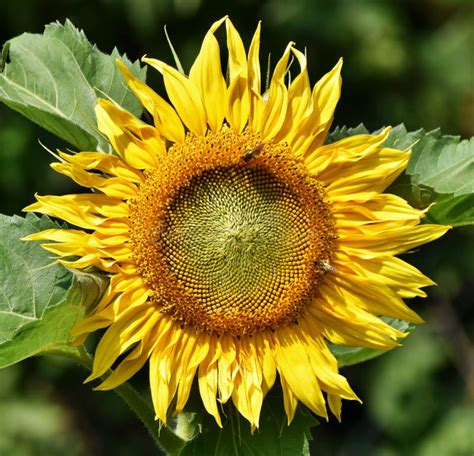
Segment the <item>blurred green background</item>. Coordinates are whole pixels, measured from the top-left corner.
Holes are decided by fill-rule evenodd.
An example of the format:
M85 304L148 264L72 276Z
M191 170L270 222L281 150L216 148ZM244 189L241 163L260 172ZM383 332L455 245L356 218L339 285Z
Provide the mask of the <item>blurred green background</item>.
M301 49L307 49L312 82L331 69L340 56L344 56L343 89L334 124L354 126L363 121L370 130L404 121L408 129L441 127L443 133L471 137L474 133L474 12L472 0L355 1L277 0L238 0L226 5L219 0L20 0L2 3L1 43L23 32L41 33L45 24L70 18L104 53L116 46L134 60L145 54L173 62L163 31L165 23L186 70L190 66L210 23L228 13L248 45L258 20L263 19L262 62L270 51L274 63L290 39ZM428 323L414 332L400 348L380 358L343 371L365 404L344 403L342 425L334 420L315 428L310 454L345 456L472 456L474 452L474 361L473 342L474 228L468 227L449 232L443 239L408 256L440 285L430 290L428 300L411 302ZM146 433L127 408L111 393L93 392L81 383L87 373L64 360L33 359L0 372L0 456L63 455L153 454L154 449ZM58 140L0 104L0 212L14 215L33 200L33 193L58 194L74 191L73 184L49 169L50 156L39 146L38 139L50 148L65 147ZM159 84L159 79L149 71L149 82ZM145 373L137 379L138 385L146 385Z

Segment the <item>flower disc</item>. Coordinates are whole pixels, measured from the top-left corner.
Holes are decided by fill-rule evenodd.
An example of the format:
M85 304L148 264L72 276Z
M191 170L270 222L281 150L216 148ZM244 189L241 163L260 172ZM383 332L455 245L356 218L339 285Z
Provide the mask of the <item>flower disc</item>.
M310 180L302 167L293 160L284 146L258 143L258 139L250 134L237 135L231 132L208 136L206 141L190 139L182 151L195 165L177 178L171 171L180 160L179 151L171 151L167 173L151 173L141 189L140 196L132 204L132 220L134 224L134 254L151 288L155 291L154 300L176 321L211 333L241 335L280 326L296 320L308 299L316 293L323 271L317 265L329 259L333 246L332 217L322 189L314 179ZM173 184L171 188L165 181L170 178ZM256 157L251 156L251 151L259 151Z

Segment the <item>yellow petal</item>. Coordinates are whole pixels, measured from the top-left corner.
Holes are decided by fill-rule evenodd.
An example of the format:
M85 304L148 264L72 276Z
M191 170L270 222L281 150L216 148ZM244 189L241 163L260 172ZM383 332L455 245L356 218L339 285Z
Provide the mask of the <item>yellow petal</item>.
M79 337L93 332L100 329L110 326L114 318L113 309L109 307L105 307L107 308L99 310L95 309L93 314L86 317L80 321L72 328L70 332L71 336L75 337Z
M57 242L80 242L87 238L89 234L85 232L80 230L64 229L50 229L39 232L31 234L21 239L26 240L49 240Z
M219 399L221 403L225 403L231 397L234 387L234 381L238 371L237 354L236 344L235 343L233 337L226 335L222 335L219 339L218 344L219 342L221 356L219 357L218 364L218 375Z
M115 291L120 292L124 292L128 290L139 289L143 287L144 285L142 277L139 275L135 275L131 274L121 275L118 274L113 276L110 280L111 285Z
M270 139L277 135L283 124L287 111L288 95L284 80L293 43L289 43L282 57L276 65L273 76L270 83L268 99L263 110L262 115L261 124L257 129L261 134L263 139Z
M248 81L250 104L250 109L249 113L250 119L250 125L254 131L258 131L258 129L261 124L261 119L264 107L264 102L260 92L261 92L261 72L259 58L260 38L261 24L260 21L254 34L249 48L248 57Z
M327 398L329 407L332 413L335 415L339 422L341 422L341 418L342 402L341 397L337 395L328 394Z
M340 201L351 201L352 195L360 192L369 191L381 193L403 172L407 165L409 158L409 154L404 152L393 149L381 149L376 153L372 154L363 160L353 163L347 163L346 167L341 167L339 175L331 182L324 182L327 186L327 193L330 198L336 198Z
M99 235L107 236L116 236L125 235L129 232L130 228L130 221L125 218L120 219L106 218L101 224L96 227L98 237Z
M158 319L158 313L154 307L143 306L140 308L131 308L121 314L104 334L101 339L97 347L94 357L93 371L86 381L90 381L101 376L108 370L121 354L125 352L133 345L141 340L155 324Z
M335 203L334 208L334 216L338 232L357 233L368 233L374 225L378 224L382 228L398 227L404 225L418 225L422 217L424 216L423 211L418 210L409 205L405 200L395 195L389 194L379 194L361 204L353 201Z
M227 102L226 117L231 127L238 132L242 131L248 122L250 109L250 101L248 83L248 71L247 60L243 43L240 36L229 19L226 19L227 44L229 56L228 66L229 68L229 85L227 95Z
M328 279L328 283L342 290L341 292L352 302L357 304L361 308L373 314L397 318L410 322L419 324L424 322L421 318L403 302L401 298L385 284L379 283L375 285L369 279L353 274L341 272Z
M349 400L359 400L355 393L351 389L345 377L338 373L338 368L336 359L327 346L319 327L311 318L301 318L299 323L303 337L305 348L310 358L310 365L319 382L322 389L329 394L336 395Z
M333 119L335 109L340 96L341 86L341 78L340 73L342 66L342 60L341 58L334 68L322 78L318 82L315 86L312 93L312 111L301 123L300 127L296 130L294 136L289 140L296 156L305 156L309 154L316 148L323 144Z
M299 336L298 325L291 325L276 330L275 339L275 348L274 353L277 367L281 377L283 377L297 399L304 403L307 407L315 413L327 419L327 414L325 403L317 377L313 373L309 358L303 342Z
M339 289L334 290L330 287L322 285L321 290L321 296L307 307L309 317L313 316L325 337L332 342L339 345L356 346L380 349L390 349L398 346L397 339L406 335L387 324L372 314L365 311L351 301L346 301L347 296Z
M335 180L341 170L349 164L365 160L366 157L378 151L389 135L390 128L386 128L378 135L361 134L348 137L336 142L313 149L305 158L305 164L312 175L316 176L320 180L329 183Z
M145 108L153 117L155 127L161 135L171 141L179 143L184 142L185 136L184 128L180 118L173 107L147 85L139 79L134 76L119 59L116 62L129 85L129 86Z
M233 404L242 416L248 420L253 427L258 428L259 424L259 420L263 399L263 394L260 386L254 383L253 373L241 368L238 372L234 381L234 389L232 395Z
M281 129L276 138L279 141L285 141L288 135L292 134L294 130L298 129L302 121L309 113L311 106L311 90L309 78L307 70L307 63L306 56L298 50L292 47L292 52L296 57L300 66L300 72L291 83L288 90L288 105L286 113L286 116Z
M148 300L150 293L148 287L144 286L137 289L130 288L123 292L118 295L115 299L112 304L113 311L116 318L119 318L124 312L128 311L132 312L134 308L135 311L141 307L147 307L148 306L143 306Z
M200 93L194 82L189 79L174 68L161 61L144 57L142 60L156 69L163 75L164 82L166 90L171 102L185 125L189 128L189 130L199 136L204 136L206 132L206 113L202 101Z
M370 236L363 234L351 234L350 236L340 235L343 240L345 253L364 259L369 259L389 255L396 255L405 252L418 246L432 241L444 235L451 227L438 225L425 224L416 226L407 225L393 228L378 230L376 226Z
M272 336L270 333L257 333L253 336L255 339L255 345L262 367L262 389L264 396L272 387L276 379L276 365L273 356L270 340Z
M86 170L97 170L112 176L120 177L134 183L139 183L143 182L143 173L140 171L129 167L123 160L116 156L99 152L82 152L75 154L67 154L59 150L59 156L68 162L73 164Z
M96 189L113 198L130 199L136 196L138 189L136 185L128 181L128 180L116 177L112 178L105 178L94 173L90 173L70 163L54 163L50 165L54 170L69 177L80 185L86 187Z
M342 57L332 70L328 73L315 85L312 96L313 105L315 109L317 108L319 112L319 123L324 126L326 130L329 128L333 118L335 109L340 96L341 84L341 71L343 62Z
M179 413L184 407L189 397L195 374L199 365L203 362L208 353L209 348L208 337L201 334L197 335L190 331L187 347L187 354L183 356L181 364L182 366L182 373L179 378L179 382L177 394L175 413Z
M295 395L291 389L283 376L280 376L280 380L282 388L283 395L283 399L284 407L287 418L287 424L290 425L294 418L296 410L298 403L298 401Z
M201 50L192 67L189 74L189 80L199 89L205 110L208 123L212 131L216 132L221 128L225 113L226 97L226 85L225 80L222 74L219 44L214 35L215 32L226 18L223 18L213 24L203 40Z
M264 395L262 389L262 371L260 361L258 357L253 337L244 337L240 339L240 347L238 363L239 367L237 374L234 381L234 388L232 394L232 400L238 411L251 423L252 427L257 428L259 424L259 419Z
M59 218L73 225L88 229L96 229L100 224L104 223L105 219L97 215L96 207L103 202L107 204L112 200L105 195L93 194L78 194L80 195L46 196L35 195L37 202L30 205L22 210L29 212L32 211L48 215Z
M416 268L402 260L392 256L383 256L368 260L346 256L341 256L338 254L334 261L336 266L339 263L351 265L351 269L366 277L374 284L383 284L389 286L402 298L411 298L417 296L425 297L427 294L419 289L422 287L434 285L435 283Z
M150 384L152 400L156 414L155 419L159 419L166 424L167 420L167 413L171 402L175 394L178 380L176 376L176 367L179 360L179 355L182 348L181 342L183 338L183 333L178 325L165 317L161 320L160 325L156 332L159 335L156 338L150 358L149 366L150 376Z
M93 389L104 391L113 389L127 381L144 366L149 357L149 350L144 349L144 343L140 342L135 349L130 352L125 358L103 382L99 386Z
M138 169L156 168L158 161L158 155L164 153L164 145L157 137L152 141L147 137L152 136L152 127L148 126L140 121L131 114L109 101L99 99L95 110L97 118L98 129L106 136L116 152L129 166Z
M206 357L199 366L198 375L198 382L199 390L204 406L208 413L214 416L217 424L222 428L222 424L217 405L216 397L218 389L218 376L217 361L221 355L217 350L218 346L214 336L209 337L209 351Z

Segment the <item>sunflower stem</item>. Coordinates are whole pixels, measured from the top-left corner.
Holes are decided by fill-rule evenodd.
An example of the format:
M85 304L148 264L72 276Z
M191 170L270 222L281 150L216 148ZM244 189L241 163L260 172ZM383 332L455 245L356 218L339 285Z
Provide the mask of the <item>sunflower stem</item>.
M114 390L144 424L156 445L169 456L178 456L182 451L187 442L181 438L167 426L160 426L159 422L155 421L153 409L147 401L128 383L124 383L114 389ZM84 367L90 371L92 371L93 362L92 358L83 345L73 349L67 347L50 350L43 352L42 354L49 355L60 356L76 360Z
M132 387L127 382L115 388L115 391L129 406L132 410L147 428L156 445L163 450L170 456L175 456L179 455L186 444L186 442L180 438L168 427L164 426L160 426L158 422L154 420L154 412L147 401Z

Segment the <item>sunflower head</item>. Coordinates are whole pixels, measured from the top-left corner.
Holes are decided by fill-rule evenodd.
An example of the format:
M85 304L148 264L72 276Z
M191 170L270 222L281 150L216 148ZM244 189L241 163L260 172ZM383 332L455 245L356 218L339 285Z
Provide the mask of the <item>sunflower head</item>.
M187 75L161 61L148 58L142 59L162 74L167 98L163 98L118 63L128 84L153 119L151 126L110 101L100 100L96 110L99 130L107 137L117 155L98 152L62 153L53 168L94 192L61 196L37 196L37 202L26 209L63 219L78 229L54 229L35 234L29 238L49 241L42 246L60 257L61 262L73 268L98 268L110 276L110 285L97 306L72 330L79 342L96 329L107 328L96 350L91 381L114 369L98 389L111 389L130 378L148 362L152 396L157 418L166 422L171 402L177 414L186 405L195 376L205 409L221 424L218 404L231 400L240 413L257 427L263 399L278 377L283 390L284 406L290 423L299 400L319 416L327 417L326 404L339 419L342 399L358 399L338 370L337 362L326 343L389 349L404 335L380 319L384 315L417 323L422 321L401 299L425 295L421 288L433 282L395 255L441 236L448 228L420 223L423 213L409 206L403 199L383 192L405 168L410 152L384 148L389 129L377 135L358 135L324 146L341 88L341 61L312 88L309 81L305 55L290 42L275 67L269 86L262 95L259 58L260 24L247 51L228 17L214 23L204 38L200 52ZM214 32L225 24L228 78L223 77L220 48ZM298 64L295 78L287 82L291 58Z

